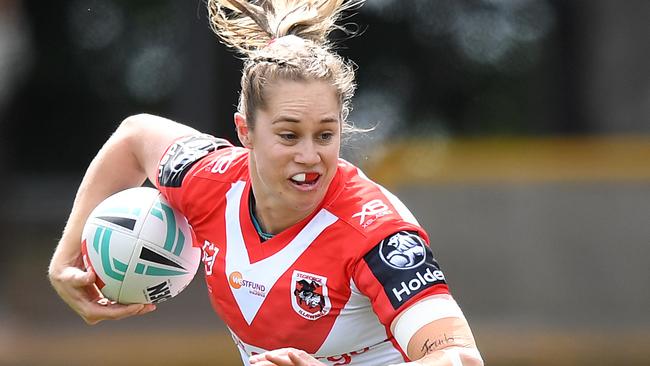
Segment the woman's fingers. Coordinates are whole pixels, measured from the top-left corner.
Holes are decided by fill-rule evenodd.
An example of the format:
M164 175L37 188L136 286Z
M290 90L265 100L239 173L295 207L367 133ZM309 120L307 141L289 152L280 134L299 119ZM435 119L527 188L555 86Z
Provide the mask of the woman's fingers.
M324 364L315 359L315 358L304 351L292 348L284 348L266 352L250 357L249 361L252 365L259 366L323 366Z
M156 306L152 304L133 304L125 305L98 300L100 301L90 302L84 310L84 314L82 316L88 324L96 324L103 320L118 320L137 315L143 315L155 310Z
M91 270L87 272L77 267L67 267L61 271L59 275L53 277L52 284L65 302L69 304L71 308L77 312L87 324L96 324L103 320L114 320L121 319L137 315L143 315L155 310L156 306L152 304L131 304L127 305L119 304L104 297L95 284L96 276Z

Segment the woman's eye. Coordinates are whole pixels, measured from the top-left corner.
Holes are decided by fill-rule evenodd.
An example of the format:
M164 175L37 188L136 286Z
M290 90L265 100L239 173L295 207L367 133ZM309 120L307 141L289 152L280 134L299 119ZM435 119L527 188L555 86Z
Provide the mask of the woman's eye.
M294 140L298 137L295 134L291 133L280 133L279 135L282 139L290 141L290 140Z
M328 141L332 139L333 137L333 133L329 132L325 132L327 133L323 133L320 135L320 139L324 141Z

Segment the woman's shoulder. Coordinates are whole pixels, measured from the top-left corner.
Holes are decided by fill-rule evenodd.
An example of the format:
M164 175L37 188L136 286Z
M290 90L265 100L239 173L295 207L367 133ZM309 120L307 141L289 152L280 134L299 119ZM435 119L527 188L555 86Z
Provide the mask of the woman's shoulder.
M225 172L226 168L230 167L236 158L244 154L246 149L234 147L229 141L206 134L196 134L178 138L169 146L159 162L159 173L158 179L161 186L174 187L179 187L188 174L200 173L206 171L215 170L216 173ZM214 170L211 166L217 166Z
M339 163L339 170L338 191L336 197L329 202L326 208L349 226L366 237L386 236L397 231L419 228L418 222L401 200L384 187L368 178L360 169L352 164L341 159Z
M248 181L248 170L247 165L248 149L234 146L225 140L212 137L208 135L201 135L180 139L169 149L170 155L169 159L162 158L160 166L159 190L167 192L177 192L186 199L205 196L207 194L217 194L221 191L226 192L234 181Z
M248 179L248 158L249 150L245 148L230 145L211 151L203 157L197 163L193 173L194 177L214 181L232 182Z

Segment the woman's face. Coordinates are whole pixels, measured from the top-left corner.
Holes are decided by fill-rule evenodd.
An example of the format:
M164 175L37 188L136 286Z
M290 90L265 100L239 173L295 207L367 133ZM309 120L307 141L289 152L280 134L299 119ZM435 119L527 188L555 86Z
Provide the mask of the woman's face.
M306 214L311 213L322 201L337 169L341 137L341 107L334 87L324 81L277 81L267 87L265 91L267 107L256 111L256 118L253 129L241 128L246 122L241 114L236 116L237 129L243 144L250 149L251 178L257 203L259 208L287 209Z

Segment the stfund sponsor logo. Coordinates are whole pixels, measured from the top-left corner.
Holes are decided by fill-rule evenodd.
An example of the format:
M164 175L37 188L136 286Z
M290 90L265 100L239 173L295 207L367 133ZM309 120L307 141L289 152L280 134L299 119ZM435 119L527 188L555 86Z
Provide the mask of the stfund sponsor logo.
M398 302L401 302L404 296L408 297L411 293L417 291L424 286L428 284L437 282L438 281L445 281L444 273L440 270L431 270L431 268L427 268L422 274L420 271L416 272L415 278L413 278L407 281L402 281L398 286L391 289L394 296Z
M252 281L244 279L242 274L237 271L233 271L228 277L228 282L232 288L238 290L242 288L248 289L251 294L262 297L266 297L266 287L262 284Z

